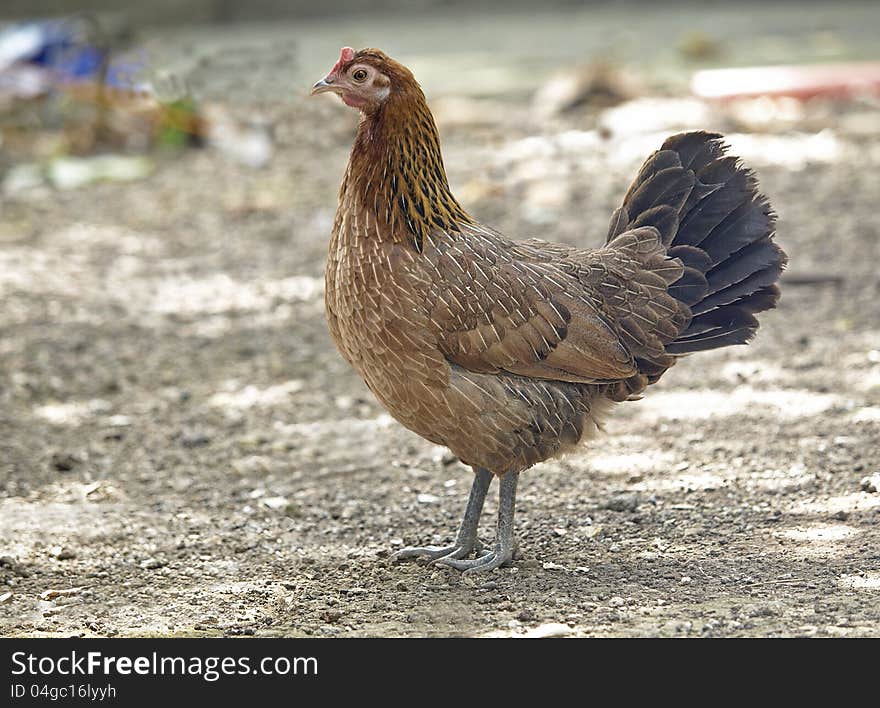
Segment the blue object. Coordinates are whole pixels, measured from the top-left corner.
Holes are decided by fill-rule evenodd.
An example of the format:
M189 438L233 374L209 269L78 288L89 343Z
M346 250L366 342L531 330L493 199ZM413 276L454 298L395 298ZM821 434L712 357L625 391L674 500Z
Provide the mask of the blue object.
M75 20L47 20L17 24L0 33L0 73L12 65L18 63L25 63L44 68L52 74L55 81L63 83L78 81L96 80L108 53L106 49L97 48L84 40L87 35L83 23ZM133 66L115 66L111 63L107 70L105 84L116 88L132 88Z

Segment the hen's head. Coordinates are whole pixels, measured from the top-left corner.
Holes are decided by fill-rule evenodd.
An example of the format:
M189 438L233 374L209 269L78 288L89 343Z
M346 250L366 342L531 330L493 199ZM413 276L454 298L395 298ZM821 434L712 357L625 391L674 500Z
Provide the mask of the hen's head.
M393 95L418 86L412 73L405 67L377 49L368 48L357 51L349 47L344 47L341 51L339 59L327 75L313 86L311 91L312 95L328 92L338 93L345 104L368 113L379 107Z

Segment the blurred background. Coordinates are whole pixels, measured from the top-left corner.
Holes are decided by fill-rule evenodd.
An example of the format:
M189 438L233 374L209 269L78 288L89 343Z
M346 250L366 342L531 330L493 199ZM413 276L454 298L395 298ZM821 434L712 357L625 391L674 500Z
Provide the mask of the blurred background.
M878 631L880 468L880 226L880 5L876 2L544 2L354 2L5 0L0 7L0 605L0 634L263 633L323 634L518 634L561 623L573 634L870 634ZM513 238L537 237L594 248L643 159L671 133L694 129L719 130L756 173L779 215L779 240L790 256L780 308L764 317L755 344L685 359L640 403L621 407L601 444L529 473L520 505L526 565L496 581L510 597L488 609L450 575L386 563L386 550L453 530L469 477L453 458L395 425L332 348L323 319L323 261L357 115L333 97L307 95L347 45L379 47L415 71L437 120L452 188L471 214Z

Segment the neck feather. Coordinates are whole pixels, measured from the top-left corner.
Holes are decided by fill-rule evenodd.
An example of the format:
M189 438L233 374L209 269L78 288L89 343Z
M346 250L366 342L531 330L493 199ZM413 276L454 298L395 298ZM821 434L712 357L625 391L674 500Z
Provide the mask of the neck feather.
M421 89L416 85L397 90L377 110L363 114L341 191L341 200L348 208L367 209L374 213L377 221L377 237L386 240L410 242L419 252L431 233L437 231L460 232L460 224L474 223L472 219L458 202L450 191L441 153L438 131Z

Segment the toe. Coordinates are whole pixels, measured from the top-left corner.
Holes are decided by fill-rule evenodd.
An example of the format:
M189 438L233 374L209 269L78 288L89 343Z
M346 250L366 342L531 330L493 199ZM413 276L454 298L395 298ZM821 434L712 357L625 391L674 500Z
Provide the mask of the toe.
M434 561L435 565L445 566L453 568L460 571L470 567L470 564L474 563L474 560L462 560L450 557L443 557Z
M476 558L472 559L457 559L450 556L438 559L434 562L438 565L448 566L460 571L466 571L480 566L490 561L495 556L490 551Z
M442 557L456 550L455 546L442 547L438 546L428 546L424 547L406 547L398 551L392 555L392 560L397 561L417 558L428 559L430 560Z
M466 567L460 568L463 572L463 574L468 575L478 573L489 572L510 562L512 554L496 551L495 552L487 553L476 559Z

